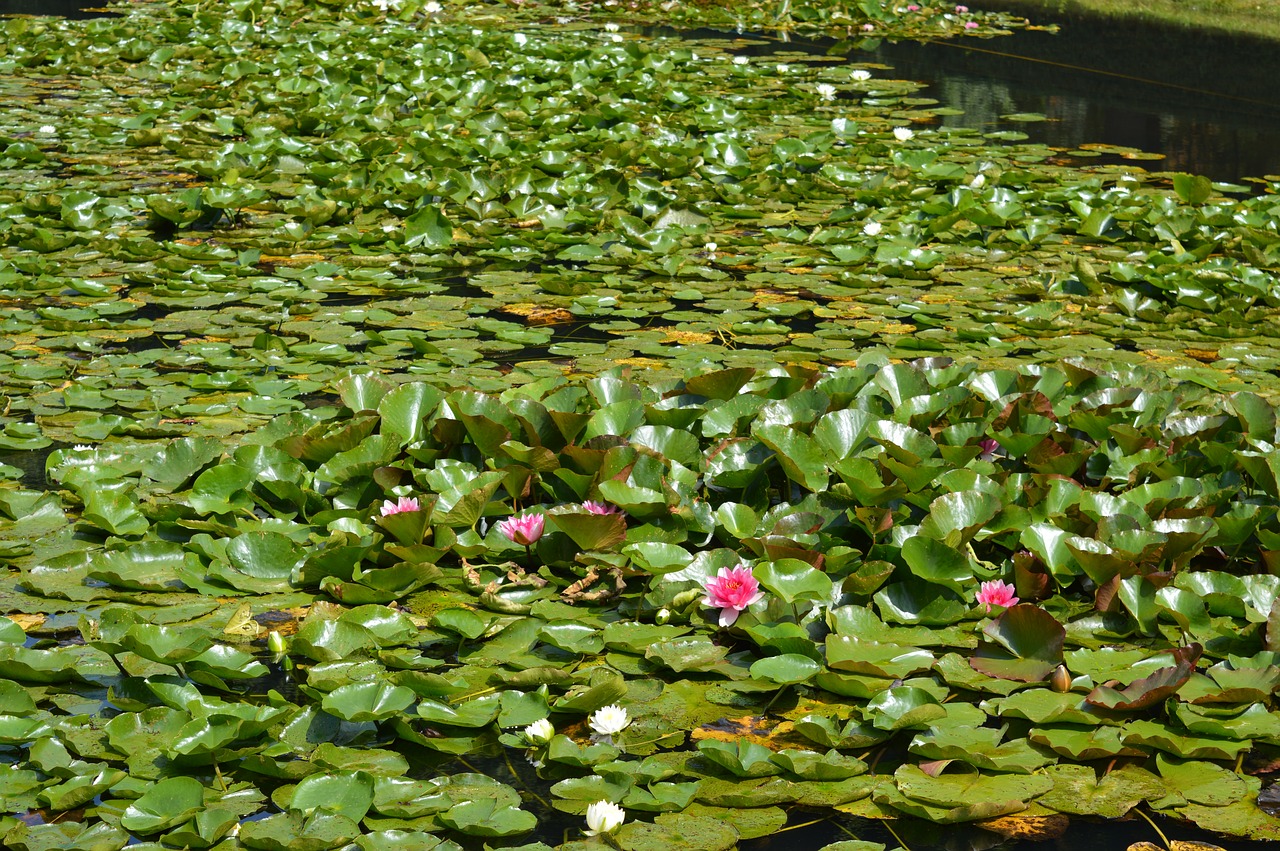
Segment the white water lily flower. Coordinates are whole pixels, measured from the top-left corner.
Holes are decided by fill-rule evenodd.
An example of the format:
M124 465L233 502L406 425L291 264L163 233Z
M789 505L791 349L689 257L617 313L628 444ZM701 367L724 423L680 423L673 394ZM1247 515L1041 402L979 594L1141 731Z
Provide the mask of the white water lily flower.
M398 10L401 5L401 0L371 0L371 4L376 8L385 13L390 10Z
M437 14L443 10L443 6L435 0L430 0L423 6L423 11L428 14Z
M525 737L531 744L540 745L544 745L550 742L555 733L554 727L548 719L544 718L524 728L523 733Z
M914 133L910 128L904 127L895 127L893 130L893 136L899 141L907 141L914 137Z
M528 41L527 35L520 33L516 33L511 37L517 46L524 46Z
M587 810L586 817L588 828L584 833L588 836L611 833L623 824L625 820L625 812L621 807L606 800L600 800L589 805Z
M836 89L834 85L824 83L820 83L815 88L817 94L824 100L834 100L836 96Z
M52 125L43 125L38 128L38 132L44 134L53 134L57 132L57 128Z
M626 710L616 704L611 704L598 710L589 717L589 725L596 734L603 736L610 736L619 733L629 725L630 719Z
M867 221L862 228L864 234L871 236L875 236L881 233L882 229L882 224L876 221Z
M865 81L871 79L872 76L870 72L864 69L859 69L852 71L850 75L852 80L859 81Z
M610 33L619 32L620 27L617 23L609 22L604 25L605 30Z
M732 61L736 65L743 66L748 65L750 61L748 57L744 56L735 56Z

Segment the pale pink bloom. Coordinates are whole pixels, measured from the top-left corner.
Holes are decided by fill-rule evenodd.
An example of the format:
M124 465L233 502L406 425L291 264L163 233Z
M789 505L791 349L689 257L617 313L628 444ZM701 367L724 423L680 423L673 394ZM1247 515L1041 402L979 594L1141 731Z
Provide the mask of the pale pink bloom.
M1008 608L1018 603L1020 599L1015 596L1015 587L1000 580L994 580L981 583L980 589L976 596L976 602L985 606L984 612L989 613L992 605Z
M906 7L908 12L914 12L919 11L920 7L919 5L911 4Z
M543 534L545 522L545 516L539 513L529 513L517 516L513 516L496 524L499 531L514 543L523 546L529 546L536 542Z
M385 500L380 507L381 516L385 517L401 513L416 512L422 510L416 497L400 497L397 501Z
M964 5L957 5L955 8L955 12L961 14L969 12L969 8Z
M740 613L765 596L749 567L741 564L733 568L721 568L715 578L707 581L705 587L707 595L702 602L702 605L720 609L719 624L723 628L732 625Z
M588 500L582 503L583 509L589 513L599 515L607 515L619 513L619 509L615 506L603 502L591 500Z
M976 22L972 21L969 21L964 24L964 29L977 29L980 25Z
M866 32L874 31L875 28L873 23L868 22L862 25L862 30Z

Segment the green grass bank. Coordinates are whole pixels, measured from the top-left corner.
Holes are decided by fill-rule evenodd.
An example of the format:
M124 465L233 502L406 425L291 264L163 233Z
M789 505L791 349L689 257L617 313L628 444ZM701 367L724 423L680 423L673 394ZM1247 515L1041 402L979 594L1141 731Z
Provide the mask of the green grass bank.
M998 2L981 2L970 4L975 8L1012 11L1026 15L1038 24L1048 17L1056 19L1089 16L1129 23L1150 23L1204 30L1208 32L1261 38L1280 41L1280 0L1132 0L1125 2L1110 0L998 0Z

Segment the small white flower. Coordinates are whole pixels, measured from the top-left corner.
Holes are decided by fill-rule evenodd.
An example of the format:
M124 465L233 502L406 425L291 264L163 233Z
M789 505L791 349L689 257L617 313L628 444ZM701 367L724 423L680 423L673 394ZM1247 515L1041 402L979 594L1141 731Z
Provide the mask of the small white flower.
M910 128L904 127L895 127L893 130L894 137L899 141L906 141L911 139L914 137L914 133Z
M536 745L544 745L550 742L551 738L555 735L555 731L554 727L548 719L544 718L524 728L523 734L530 743Z
M528 41L528 36L522 33L515 33L512 38L517 46L524 46Z
M852 80L857 81L868 81L872 76L870 72L864 69L859 69L852 71L850 75Z
M424 5L423 9L425 13L434 15L439 13L443 10L443 6L435 0L430 0Z
M714 242L707 242L704 247L705 251L710 254L714 254L718 248L718 244Z
M373 6L383 12L398 10L401 4L401 0L370 0Z
M825 83L821 83L816 86L816 93L824 100L834 100L836 96L836 89L834 85Z
M605 30L610 33L619 32L620 27L617 23L609 22L604 25Z
M975 190L981 189L985 184L986 180L983 174L979 172L968 184L969 188Z
M863 233L869 236L875 236L881 233L882 229L882 224L876 221L867 221L863 227Z
M777 72L780 74L785 74L789 72L789 65L785 64L778 64L776 67Z
M57 132L57 128L52 125L43 125L38 128L38 132L42 134L53 134Z
M589 805L587 810L586 817L588 828L584 833L588 836L611 833L623 824L625 820L625 811L619 806L607 800L600 800Z
M626 710L616 704L611 704L598 710L589 717L589 725L594 732L601 736L610 736L619 733L629 725L630 719Z
M619 34L611 34L609 37L612 42L617 43L621 43L624 41L624 37Z
M90 445L86 445L78 444L73 446L73 451L93 451L93 447Z
M749 58L745 56L735 56L732 61L734 65L744 66L749 64Z

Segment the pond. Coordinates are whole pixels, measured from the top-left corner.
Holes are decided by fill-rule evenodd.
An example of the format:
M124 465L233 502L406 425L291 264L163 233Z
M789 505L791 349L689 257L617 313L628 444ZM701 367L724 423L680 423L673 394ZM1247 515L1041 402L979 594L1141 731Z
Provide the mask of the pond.
M334 849L618 848L633 851L835 846L830 851L1013 846L1031 835L1107 845L1215 832L1280 839L1265 787L1280 757L1280 635L1280 454L1274 396L1280 389L1277 196L1192 175L1144 172L1138 149L1071 168L1047 141L1060 95L988 86L966 118L939 96L963 85L936 53L933 92L884 69L916 51L880 38L970 34L972 53L1016 21L941 7L899 16L873 4L796 4L806 40L712 32L650 39L643 28L669 16L757 32L791 6L632 7L626 19L571 3L314 3L238 0L215 6L178 1L75 24L6 20L0 58L0 391L0 787L3 840L14 847ZM608 841L582 837L600 801L623 805L628 819ZM858 35L833 57L817 30Z

